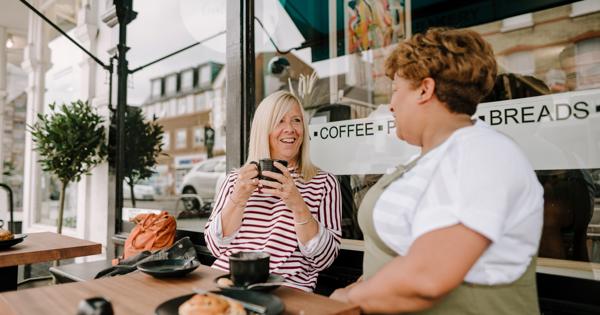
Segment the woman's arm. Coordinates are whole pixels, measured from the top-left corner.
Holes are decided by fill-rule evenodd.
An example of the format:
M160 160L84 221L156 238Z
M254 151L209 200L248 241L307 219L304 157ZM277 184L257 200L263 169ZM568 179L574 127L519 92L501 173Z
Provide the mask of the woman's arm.
M264 192L273 194L283 199L287 206L291 210L295 224L295 231L300 244L300 250L312 263L312 267L320 271L331 265L339 250L341 234L341 201L339 185L333 175L328 174L325 184L325 192L323 197L319 202L319 208L316 219L312 214L289 173L282 165L274 163L282 171L283 175L271 172L262 172L267 176L277 180L279 182L265 181L260 181L266 188Z
M208 248L215 256L219 256L222 251L221 247L229 243L230 239L237 231L241 225L246 202L258 185L258 179L256 179L258 172L254 164L250 164L241 168L237 174L230 174L217 195L216 202L210 217L205 227L205 238Z
M359 305L365 313L393 313L423 310L432 307L435 302L439 300L462 283L467 273L491 243L487 238L461 224L435 230L425 234L416 239L406 256L396 258L386 265L371 278L352 287L346 292L348 301Z

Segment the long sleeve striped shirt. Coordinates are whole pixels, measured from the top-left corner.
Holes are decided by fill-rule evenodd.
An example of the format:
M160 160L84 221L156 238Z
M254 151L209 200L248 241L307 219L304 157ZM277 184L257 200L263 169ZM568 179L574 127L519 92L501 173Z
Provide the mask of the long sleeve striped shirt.
M216 258L213 267L226 271L229 270L228 256L239 251L264 251L270 254L270 272L283 276L288 286L308 291L314 290L319 272L331 265L339 252L341 233L341 202L339 184L334 176L321 170L308 183L296 178L295 183L311 213L319 225L319 232L306 244L301 244L296 235L293 215L291 211L279 197L254 191L246 204L240 228L230 236L222 237L221 211L229 200L229 196L233 191L234 185L238 175L237 171L230 173L218 193L214 208L205 228L205 238L208 248Z

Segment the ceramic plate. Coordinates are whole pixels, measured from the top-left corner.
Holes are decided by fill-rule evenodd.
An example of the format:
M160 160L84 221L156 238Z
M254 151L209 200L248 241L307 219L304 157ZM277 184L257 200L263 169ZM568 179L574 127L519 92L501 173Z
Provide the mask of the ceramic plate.
M227 286L220 286L218 283L219 279L224 278L229 279L230 275L227 274L222 276L215 278L215 282L219 288L223 291L241 291L245 290L260 291L267 292L279 287L281 282L285 281L284 277L280 276L281 275L270 274L269 277L265 283L268 285L256 287L249 289L245 287L233 286L225 287Z
M186 260L182 259L168 259L164 260L157 260L145 262L137 266L137 269L154 277L160 278L173 277L180 277L184 276L197 268L201 264L195 260L186 265Z
M284 305L280 298L272 294L252 291L228 291L226 292L214 292L234 299L266 307L266 315L278 315L284 312ZM166 301L161 304L156 308L155 313L157 315L178 315L178 310L179 306L192 297L194 293L173 298ZM248 314L255 314L248 311Z
M9 240L4 240L0 241L0 250L5 249L7 249L17 244L22 242L27 236L27 234L15 234L13 239Z

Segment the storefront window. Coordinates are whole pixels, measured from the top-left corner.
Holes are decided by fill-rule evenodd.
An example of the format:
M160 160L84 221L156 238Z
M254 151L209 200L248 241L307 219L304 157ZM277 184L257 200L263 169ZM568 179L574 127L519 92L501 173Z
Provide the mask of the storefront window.
M560 259L600 262L600 212L596 205L600 191L599 173L600 159L598 109L600 68L599 12L589 9L586 14L572 16L575 5L564 5L469 27L481 34L493 47L499 66L499 75L493 91L479 108L476 116L513 138L523 149L532 163L545 190L546 204L544 234L539 256ZM383 73L383 64L386 56L405 35L403 6L401 1L339 1L332 7L337 11L322 13L323 7L296 6L294 1L274 1L268 4L256 3L255 13L266 29L256 26L256 69L259 75L256 84L257 103L270 93L281 89L291 90L300 95L310 123L312 160L320 167L337 175L342 187L343 205L343 237L360 239L361 235L356 223L356 210L369 187L390 167L403 163L418 153L418 149L395 139L393 120L387 107L390 97L390 82ZM278 54L274 43L280 51L295 47L287 54ZM312 43L303 49L302 43Z

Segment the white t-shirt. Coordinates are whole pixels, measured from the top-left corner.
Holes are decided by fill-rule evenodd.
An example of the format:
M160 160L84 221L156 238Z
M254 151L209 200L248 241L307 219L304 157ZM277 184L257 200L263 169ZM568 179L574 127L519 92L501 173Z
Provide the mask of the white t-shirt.
M375 205L373 217L375 229L383 242L400 255L405 255L414 241L423 234L442 228L458 224L462 224L488 238L492 243L469 271L464 280L470 283L492 285L513 282L522 275L538 249L543 221L543 191L528 160L512 140L478 120L474 125L457 130L443 143L423 156L414 167L397 180L388 186Z

